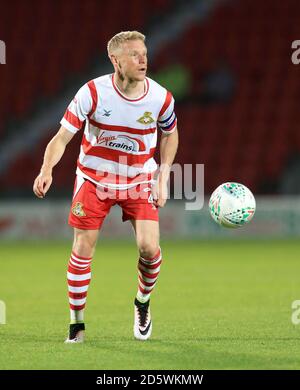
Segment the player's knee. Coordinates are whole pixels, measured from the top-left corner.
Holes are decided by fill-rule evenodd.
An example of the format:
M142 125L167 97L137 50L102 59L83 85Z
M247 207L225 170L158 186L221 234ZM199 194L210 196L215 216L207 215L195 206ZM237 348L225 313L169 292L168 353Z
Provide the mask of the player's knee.
M88 257L92 257L94 253L96 242L92 237L90 237L86 234L77 234L74 239L73 250L78 256Z
M73 248L73 252L78 256L89 257L93 257L94 251L94 247L91 246L86 243L80 243L76 242L78 243L74 243Z
M159 250L159 246L156 244L148 242L142 242L141 244L140 242L139 248L140 256L144 258L152 258L156 256Z

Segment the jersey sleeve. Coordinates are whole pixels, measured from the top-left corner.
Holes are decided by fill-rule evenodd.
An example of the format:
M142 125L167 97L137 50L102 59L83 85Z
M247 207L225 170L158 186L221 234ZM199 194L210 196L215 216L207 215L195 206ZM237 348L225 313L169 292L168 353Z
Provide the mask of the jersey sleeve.
M158 125L163 133L169 134L171 133L176 129L177 121L176 115L174 109L174 105L175 101L172 95L168 90L167 92L164 103L160 111L158 119Z
M64 116L60 122L61 125L74 134L78 132L82 127L84 122L92 111L94 103L91 89L88 82L78 90L74 98L69 105L65 112Z

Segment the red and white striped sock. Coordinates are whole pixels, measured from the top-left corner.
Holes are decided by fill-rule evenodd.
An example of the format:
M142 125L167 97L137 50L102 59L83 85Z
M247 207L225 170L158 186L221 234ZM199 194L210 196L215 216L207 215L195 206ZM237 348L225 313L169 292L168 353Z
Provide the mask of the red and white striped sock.
M150 299L150 295L155 285L159 275L161 262L162 262L161 250L159 250L156 255L152 258L146 258L140 257L138 264L138 277L139 281L138 290L136 297L142 303L146 302Z
M91 269L90 265L93 258L89 258L78 256L72 251L68 265L67 280L68 284L69 298L69 302L71 319L71 323L76 323L84 321L84 310L86 302L87 293L91 277Z

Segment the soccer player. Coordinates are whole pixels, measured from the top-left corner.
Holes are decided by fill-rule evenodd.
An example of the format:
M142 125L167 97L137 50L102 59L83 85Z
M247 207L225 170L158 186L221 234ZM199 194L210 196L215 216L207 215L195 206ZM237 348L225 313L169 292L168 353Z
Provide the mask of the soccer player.
M144 35L136 31L118 32L107 44L108 54L114 68L114 73L102 76L88 82L81 87L68 107L60 123L61 127L58 132L47 145L41 170L34 183L33 190L37 197L44 198L52 182L52 170L61 158L67 145L78 131L85 125L77 166L73 198L68 222L74 229L74 240L67 275L71 321L67 343L82 342L84 337L84 311L91 274L91 264L96 245L98 233L106 216L113 205L119 205L122 209L122 221L130 220L134 228L139 255L138 266L138 289L134 302L134 338L141 340L149 339L152 331L152 324L149 303L151 293L157 281L162 260L162 255L159 243L159 219L158 208L165 205L167 197L167 184L171 167L178 147L177 119L174 110L174 100L170 92L146 76L147 66L147 52ZM162 132L160 146L161 163L159 169L153 157L157 142L157 126Z

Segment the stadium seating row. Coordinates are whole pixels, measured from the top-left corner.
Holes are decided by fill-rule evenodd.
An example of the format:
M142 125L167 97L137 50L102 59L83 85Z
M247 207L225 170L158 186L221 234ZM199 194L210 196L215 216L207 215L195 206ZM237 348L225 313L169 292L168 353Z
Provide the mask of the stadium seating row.
M291 61L291 41L300 37L299 24L296 19L300 4L297 0L275 1L245 0L241 2L226 2L201 24L196 23L188 27L182 36L163 46L156 56L151 68L155 71L178 61L189 69L193 82L186 101L178 101L176 108L181 136L181 143L177 158L178 163L205 163L205 190L208 194L221 182L229 180L239 181L251 187L254 192L266 191L265 180L278 181L286 166L290 155L300 151L300 137L298 129L298 105L300 94L298 86L299 70ZM32 59L23 60L22 47L12 52L23 64L19 69L6 68L0 95L0 134L2 121L13 112L18 117L24 116L31 110L35 100L42 93L48 96L54 96L62 85L65 72L80 72L86 68L90 59L105 49L104 43L117 26L119 31L122 22L116 19L112 22L113 15L110 7L103 3L91 1L76 3L74 10L70 2L58 2L59 13L54 15L50 8L55 2L35 2L38 11L37 15L26 14L31 21L25 26L22 21L26 6L16 14L17 29L10 31L10 42L19 43L19 37L23 34L30 38ZM9 185L13 171L15 187L30 186L39 166L47 138L30 153L19 156L5 176L0 179L1 185ZM223 65L232 72L235 87L230 100L213 102L203 105L201 99L207 74ZM56 185L62 189L73 184L74 170L79 148L80 136L71 144L55 174ZM137 29L149 22L147 18L149 7L158 14L169 8L171 2L166 0L145 1L145 8L137 7L132 3L128 27L138 20ZM38 33L33 30L35 17L41 18L50 14L57 22L51 34L42 24ZM21 96L13 92L11 85L16 78L22 91ZM89 22L90 16L99 13L99 26ZM73 23L79 11L81 16L75 31ZM70 43L70 35L79 49L75 51ZM48 58L44 64L33 59ZM25 172L18 168L25 165L29 168ZM111 0L110 5L118 2ZM60 23L61 17L66 22ZM14 8L15 0L10 7ZM96 34L98 39L92 39Z

